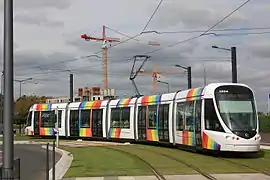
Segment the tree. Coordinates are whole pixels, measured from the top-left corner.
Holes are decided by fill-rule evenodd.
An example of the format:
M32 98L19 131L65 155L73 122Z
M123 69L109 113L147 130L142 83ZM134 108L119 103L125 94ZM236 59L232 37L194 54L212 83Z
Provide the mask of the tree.
M42 97L36 96L27 96L25 95L16 100L15 105L15 120L16 124L24 124L26 123L27 115L28 117L28 112L30 108L33 104L40 103L45 103L47 97L45 96L40 96Z

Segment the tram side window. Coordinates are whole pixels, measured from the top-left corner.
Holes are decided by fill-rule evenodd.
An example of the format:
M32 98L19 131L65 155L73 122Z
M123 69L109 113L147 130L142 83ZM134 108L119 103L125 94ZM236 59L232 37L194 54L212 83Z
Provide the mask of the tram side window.
M111 111L111 123L112 121L111 127L116 128L128 128L129 130L130 126L130 108L128 107L124 108L113 108Z
M70 110L70 121L72 126L77 126L78 123L77 123L79 120L79 111L77 110Z
M41 127L55 127L55 121L56 123L55 115L54 111L42 111L41 114Z
M39 123L40 111L35 111L34 114L34 122L35 126L38 126Z
M194 121L193 117L194 105L194 101L188 101L187 103L186 101L185 107L185 111L186 123L185 130L188 131L193 131L194 129Z
M201 102L202 102L201 100L198 100L194 103L196 103L195 106L195 125L196 125L195 127L197 132L200 132L201 130Z
M130 109L129 107L127 108L121 108L121 114L122 112L121 121L120 125L121 123L121 128L130 128Z
M31 110L28 115L27 122L26 126L31 126L32 114L33 114Z
M140 128L145 127L146 127L146 106L139 106L138 111L138 125Z
M113 108L115 109L111 109L111 127L116 128L120 128L120 120L121 116L120 118L121 115L120 108Z
M176 130L181 131L185 130L184 129L184 123L185 107L185 103L184 103L180 102L182 103L177 103L177 107L176 112L177 113L176 116Z
M208 130L224 132L224 130L221 125L218 119L214 106L213 100L211 99L205 99L205 129Z
M90 128L90 110L89 109L87 110L81 110L81 122L80 120L81 124L80 126L83 128Z
M148 107L148 128L151 129L156 129L156 123L157 117L156 119L157 115L157 106L155 105L151 105L149 106Z
M159 105L159 109L158 107L159 111L158 109L159 113L158 116L159 122L158 127L159 125L159 129L165 129L163 128L167 129L168 125L169 111L169 105L167 104L166 104Z
M58 110L58 128L61 128L62 112L64 112L62 110ZM55 114L55 111L54 112ZM57 122L57 119L56 120Z

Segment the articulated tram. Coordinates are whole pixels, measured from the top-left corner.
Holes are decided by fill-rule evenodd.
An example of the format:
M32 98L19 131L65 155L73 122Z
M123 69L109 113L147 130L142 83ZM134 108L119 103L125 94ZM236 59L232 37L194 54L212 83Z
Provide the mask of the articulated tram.
M141 141L161 143L168 143L174 145L182 145L207 150L222 151L245 152L255 152L259 151L261 138L258 131L259 129L255 98L252 89L243 84L229 83L211 83L206 86L165 94L113 100L104 100L85 102L62 103L48 104L35 104L29 109L28 124L25 129L25 133L30 136L56 136L55 127L58 126L58 132L60 137L96 138L102 138L105 140L110 140Z

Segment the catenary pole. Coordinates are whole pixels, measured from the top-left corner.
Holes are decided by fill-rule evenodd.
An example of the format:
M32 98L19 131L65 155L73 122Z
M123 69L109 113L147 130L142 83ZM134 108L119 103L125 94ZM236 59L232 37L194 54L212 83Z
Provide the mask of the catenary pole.
M13 65L13 0L4 0L4 117L3 150L4 157L3 162L3 179L13 179L14 174L13 169L14 149L13 140L14 142L13 125L13 121L14 117L13 113L14 107L14 100Z

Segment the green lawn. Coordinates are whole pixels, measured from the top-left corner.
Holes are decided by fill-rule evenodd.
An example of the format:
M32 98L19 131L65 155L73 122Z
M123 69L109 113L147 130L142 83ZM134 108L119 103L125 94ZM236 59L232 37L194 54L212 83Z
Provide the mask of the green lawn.
M270 151L268 150L263 150L262 153L263 156L262 157L254 158L237 158L231 159L233 158L228 159L231 161L235 161L233 162L244 164L260 170L265 171L269 173L270 171Z
M195 153L184 151L177 149L172 149L159 147L155 147L155 149L152 148L154 147L149 146L145 146L139 145L138 147L141 149L151 150L153 152L157 152L165 154L184 161L199 168L201 170L208 173L242 173L247 172L251 173L256 171L254 171L244 167L240 167L237 165L232 164L226 161L217 159L217 158L211 156L203 155Z
M145 164L139 160L122 153L100 147L84 147L76 148L64 147L62 148L72 153L74 157L71 167L65 175L65 177L80 177L103 176L117 176L122 175L120 176L131 175L143 175L141 174L149 175L152 173Z
M174 160L173 160L156 153L162 153L182 160L199 168L203 171L210 173L253 173L256 172L247 168L232 164L232 163L209 156L197 154L176 149L138 145L130 145L124 146L111 146L108 148L113 148L114 150L103 147L71 147L61 147L64 149L72 153L74 157L72 164L65 177L112 176L123 176L150 175L152 174L147 165L139 159L131 155L118 151L119 150L128 152L139 156L148 162L153 166L161 173L166 175L173 174L196 174L196 172L182 164ZM239 163L244 163L256 168L264 169L269 172L270 168L270 151L264 151L264 157L251 159L230 159L238 162Z

